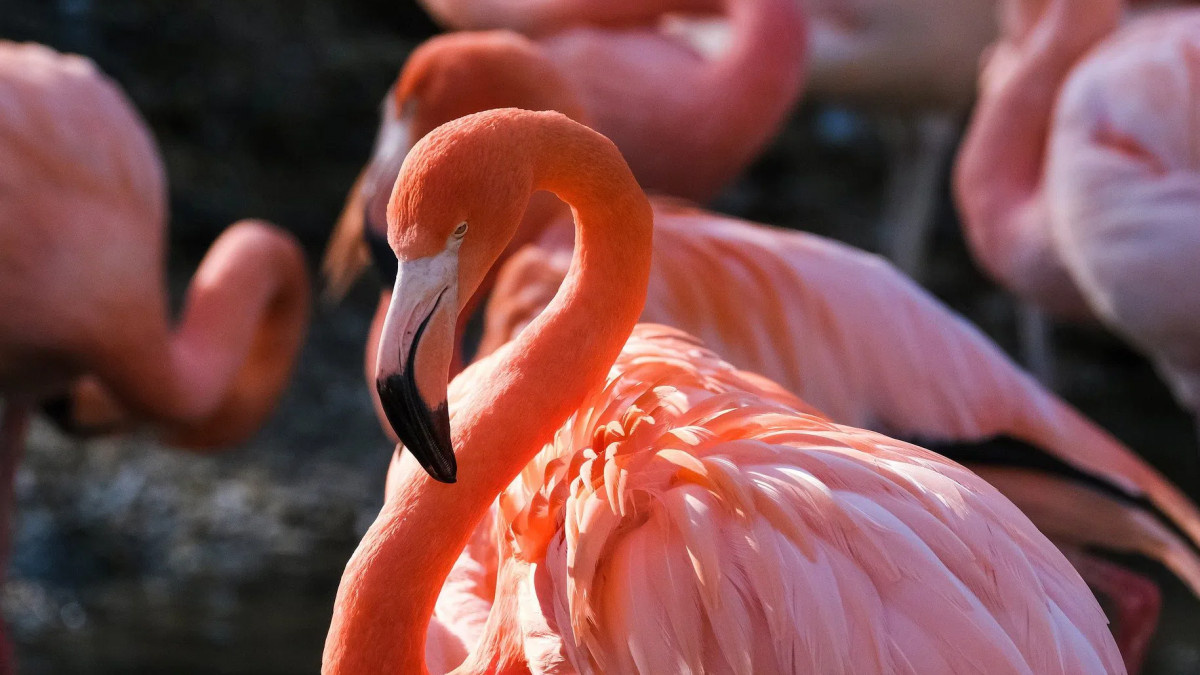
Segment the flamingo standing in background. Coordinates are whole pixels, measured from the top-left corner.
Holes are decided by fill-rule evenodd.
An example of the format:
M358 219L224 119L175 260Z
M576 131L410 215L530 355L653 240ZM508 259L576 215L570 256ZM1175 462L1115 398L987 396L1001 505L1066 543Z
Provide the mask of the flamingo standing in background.
M6 308L0 326L0 390L15 400L43 399L71 388L76 396L59 409L68 425L80 431L102 431L138 422L158 426L168 441L180 446L205 447L239 442L254 432L271 410L286 382L305 331L309 305L309 285L301 248L288 233L258 221L241 221L230 228L214 243L191 282L179 328L170 327L163 258L165 201L164 171L149 131L119 89L83 57L62 55L40 45L0 43L0 190L11 196L0 204L0 304Z
M208 252L190 286L180 327L172 329L168 316L163 246L165 199L164 171L149 131L119 89L83 57L59 54L44 46L0 41L0 308L0 394L7 400L0 432L0 506L6 556L12 497L12 483L30 410L47 400L62 424L80 433L110 432L141 424L155 427L170 444L199 449L241 442L256 430L275 406L300 346L308 319L309 283L301 249L289 234L259 221L241 221L225 231ZM11 672L11 661L0 662L0 672Z
M442 126L420 142L404 164L389 209L389 240L401 262L381 342L377 385L389 419L411 453L401 465L396 489L346 567L324 653L323 673L426 672L425 635L443 582L497 495L501 552L495 600L482 637L458 672L962 673L1125 673L1099 607L1068 562L1011 503L972 473L940 456L885 436L831 423L764 378L737 371L682 332L635 323L642 309L651 267L652 214L647 201L613 143L562 115L508 109L481 113ZM453 417L448 409L446 382L457 314L515 231L530 194L550 189L576 209L578 243L566 284L543 314L518 339L456 378Z
M555 109L577 117L586 114L591 124L623 147L642 186L679 196L706 201L751 161L778 129L800 93L805 51L805 20L794 0L724 0L731 37L718 56L709 59L677 32L650 25L610 29L586 27L563 30L534 43L508 33L448 35L432 39L415 52L384 101L382 125L371 162L357 180L334 235L324 266L333 296L341 294L368 262L361 235L365 223L383 232L383 209L407 147L437 125L466 113L497 107L496 97L512 95L493 82L506 81L534 109ZM530 220L561 212L561 204L544 194L532 201ZM503 59L482 70L475 55L489 49ZM522 68L513 76L507 76L508 61L540 62L536 69ZM463 85L468 77L480 93ZM449 88L461 94L455 98L443 92ZM513 248L526 242L518 235Z
M705 202L746 167L776 134L801 93L805 72L807 41L805 14L796 0L656 0L652 2L596 2L592 0L468 2L428 2L431 12L460 29L526 28L570 83L597 129L625 149L638 181L647 189ZM682 21L680 14L702 14L708 21Z
M1053 112L1062 84L1082 56L1121 22L1122 0L1014 0L1003 5L1004 27L1002 38L993 48L980 76L980 98L955 167L955 190L962 214L967 242L976 260L993 278L1025 300L1060 315L1078 318L1090 317L1090 310L1067 271L1051 235L1049 195L1044 182L1045 157Z
M1200 82L1200 9L1171 9L1149 13L1127 25L1096 47L1077 65L1062 88L1049 136L1045 177L1053 243L1086 304L1102 322L1150 357L1182 406L1200 419L1200 298L1196 291L1200 261L1200 229L1196 223L1200 205L1200 122L1195 111Z
M1158 559L1200 591L1200 562L1191 542L1200 541L1200 516L1186 499L1135 455L1020 372L988 339L882 260L816 236L778 230L718 216L659 198L652 200L656 224L651 282L643 319L682 328L722 350L734 365L768 375L841 422L934 443L995 482L1068 552L1098 590L1117 600L1118 640L1130 663L1138 663L1157 620L1158 587L1085 553L1085 547L1137 552ZM418 133L465 114L502 105L578 108L543 55L520 37L505 33L459 33L434 39L414 52L399 81L412 89L406 104L419 114L405 132L381 131L375 154L397 165ZM481 296L490 295L480 353L490 353L511 339L547 305L566 276L573 239L570 209L551 197L549 209L528 209L512 241L537 242L512 254L512 243L499 257L500 276L489 272L465 307L468 314ZM439 604L439 616L454 625L485 622L496 571L485 563L495 553L483 537ZM365 234L388 287L395 283L396 262L377 217L369 217ZM384 291L365 352L368 381L373 381L378 342L391 296ZM344 220L333 240L338 248L361 247L365 244ZM382 184L378 159L363 172L372 185ZM454 364L460 363L464 319L458 324ZM375 191L368 214L386 206ZM349 279L358 271L333 269L338 278ZM988 440L1003 435L1027 445ZM1192 541L1182 541L1172 530L1178 526Z
M1196 204L1196 165L1182 150L1195 146L1198 134L1190 118L1192 83L1189 67L1195 63L1196 10L1163 10L1152 4L1134 13L1140 18L1121 28L1124 6L1119 0L1029 0L1006 4L1006 29L981 77L981 99L956 168L956 190L972 252L991 275L1033 307L1026 344L1043 370L1050 368L1047 329L1040 311L1073 320L1100 318L1153 357L1183 405L1194 411L1200 401L1196 343L1197 307L1186 304L1190 295L1169 290L1190 287L1190 266L1200 250L1190 229L1182 225Z

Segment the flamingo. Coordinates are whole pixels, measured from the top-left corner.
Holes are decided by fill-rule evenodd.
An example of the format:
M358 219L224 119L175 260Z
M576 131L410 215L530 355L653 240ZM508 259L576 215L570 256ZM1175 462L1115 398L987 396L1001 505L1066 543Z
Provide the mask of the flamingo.
M1083 58L1062 87L1049 135L1044 186L1048 196L1050 237L1080 295L1096 318L1150 358L1180 404L1194 416L1200 416L1200 303L1195 294L1196 265L1200 262L1200 235L1193 223L1200 204L1200 129L1194 112L1200 81L1200 9L1170 9L1145 14L1105 39Z
M720 672L1125 673L1100 608L1070 564L1009 501L961 466L911 444L831 422L764 378L736 370L685 333L637 322L650 276L653 212L614 144L561 114L502 109L475 114L440 127L418 143L404 164L389 206L389 240L400 267L380 346L377 385L389 419L407 448L396 488L350 560L339 588L323 661L323 673L427 672L426 631L444 580L495 500L500 551L495 600L484 633L458 672ZM543 315L504 349L470 367L447 388L457 314L515 231L530 195L539 188L552 191L575 208L577 246L566 284Z
M270 412L288 377L308 322L309 286L302 251L290 234L260 221L239 221L220 236L205 257L190 286L179 328L172 328L168 313L163 255L165 192L163 167L149 131L119 89L83 57L60 54L40 45L2 42L0 50L0 189L7 197L0 206L0 328L0 392L16 401L53 401L65 424L81 432L100 432L145 423L157 426L171 444L200 448L240 442L254 432ZM53 399L70 391L70 399Z
M651 282L643 320L680 327L719 349L738 367L763 373L841 422L918 440L955 455L998 485L1089 572L1088 581L1117 601L1118 641L1131 663L1140 662L1139 646L1155 631L1158 588L1148 580L1114 572L1099 574L1105 563L1084 551L1085 547L1138 552L1163 561L1195 589L1200 589L1200 563L1190 542L1200 540L1200 515L1170 484L1125 447L1022 373L992 342L903 275L877 258L813 235L788 232L709 214L665 198L652 198L656 224ZM366 183L378 187L406 154L417 134L468 113L506 104L521 107L554 107L577 116L583 114L559 85L553 69L522 37L500 33L460 33L436 39L414 52L399 81L412 84L412 125L401 130L383 125L373 161L363 172ZM566 275L574 238L570 211L551 197L546 208L528 208L515 236L497 261L500 274L488 273L462 312L469 315L482 296L490 296L479 353L487 354L508 341L549 303ZM386 202L375 187L368 192L360 185L353 193L330 250L370 248L388 287L395 282L396 259L379 227ZM494 575L479 557L464 560L463 591L439 601L439 610L461 626L464 607L485 608L475 622L486 620L487 597ZM387 290L381 296L366 349L365 372L373 383L378 342L391 297ZM1027 445L998 452L988 439L1005 435ZM458 324L452 373L460 364L466 320ZM350 258L329 258L335 278L351 279L358 271L336 268ZM346 222L366 210L366 230L360 216L350 228ZM1189 542L1178 539L1175 528L1187 531ZM367 209L355 201L370 193ZM537 244L512 250L516 241Z
M998 5L1003 18L1000 38L990 49L979 76L979 98L954 167L953 186L970 252L987 274L1020 297L1018 316L1022 356L1042 381L1053 385L1055 377L1046 313L1077 320L1091 318L1091 311L1067 270L1049 232L1050 200L1043 179L1050 121L1061 85L1080 58L1096 43L1121 23L1123 0L1100 0L1086 3L1063 0L1009 0Z
M254 432L274 407L300 346L308 316L309 284L301 248L289 234L260 221L240 221L224 232L205 257L190 286L181 323L173 330L168 315L163 254L165 189L162 165L147 128L119 89L83 57L60 54L44 46L0 41L0 276L0 394L6 404L0 430L0 527L5 531L0 557L7 558L14 472L21 457L28 416L40 403L47 406L64 426L79 433L111 432L143 424L157 429L168 443L201 450L240 442ZM9 645L1 639L0 673L13 672Z
M799 97L805 73L807 38L805 15L796 0L658 0L649 3L572 1L557 3L538 1L511 4L500 3L456 3L456 9L474 6L482 15L495 9L514 20L533 5L550 9L571 21L554 22L546 32L535 34L535 40L569 81L597 129L625 149L638 181L648 189L704 202L747 166L775 135ZM714 21L688 22L675 15L700 11ZM468 28L514 28L498 21Z
M1071 0L1019 0L1004 5L1006 21L1002 39L994 46L980 76L980 97L955 167L955 188L970 250L983 269L1004 286L1039 307L1059 315L1079 318L1090 317L1090 311L1064 264L1050 234L1050 196L1042 179L1050 122L1060 88L1073 67L1086 52L1120 23L1122 0L1075 1Z
M1177 151L1194 143L1195 134L1185 113L1190 109L1188 66L1196 60L1186 34L1195 35L1195 10L1140 9L1135 20L1122 26L1124 5L1118 0L1087 2L1046 0L1009 4L1006 32L981 76L981 100L956 167L956 191L972 253L995 279L1032 307L1027 313L1038 323L1026 342L1041 363L1050 364L1043 312L1070 320L1101 320L1151 356L1185 408L1196 411L1195 354L1187 325L1197 308L1183 306L1186 296L1163 291L1187 283L1187 261L1198 249L1186 229L1171 224L1189 209L1187 185L1195 170ZM1133 110L1144 110L1151 116L1135 118Z
M466 113L494 107L506 97L518 94L533 109L555 109L577 117L587 116L590 123L624 148L641 183L650 189L699 200L708 199L743 168L772 137L799 94L804 62L804 16L792 0L727 0L731 37L719 57L708 59L674 33L644 25L620 29L573 28L533 42L508 31L454 34L433 38L414 51L383 103L381 128L371 162L357 180L334 235L324 264L332 296L340 295L368 262L361 235L365 220L382 231L384 206L407 147L438 124ZM543 194L532 202L530 220L561 211L561 204ZM525 243L518 235L513 248Z
M780 231L677 205L655 204L654 262L642 321L678 327L727 352L730 363L767 375L835 420L912 439L966 464L1012 500L1077 563L1086 580L1116 603L1117 640L1130 672L1137 672L1156 627L1160 598L1154 582L1117 568L1089 552L1097 549L1146 555L1170 567L1200 596L1199 513L1181 493L1137 456L1019 370L992 342L889 264L876 257L807 233ZM567 277L571 242L562 243L557 222L546 241L522 248L501 271L487 306L479 354L488 355L529 326ZM1175 528L1185 528L1187 539L1177 537Z

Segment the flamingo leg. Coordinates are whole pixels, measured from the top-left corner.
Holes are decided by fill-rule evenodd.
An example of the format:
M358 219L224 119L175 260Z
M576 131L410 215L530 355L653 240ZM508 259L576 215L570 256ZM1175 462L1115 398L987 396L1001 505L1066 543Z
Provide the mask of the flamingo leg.
M25 406L8 401L5 406L0 421L0 579L6 574L12 539L12 514L14 509L15 493L14 481L16 470L24 451L24 441L27 431L29 412ZM9 675L16 672L12 649L6 633L0 624L0 675Z
M1108 598L1114 604L1116 624L1115 638L1130 675L1137 675L1141 669L1157 626L1161 608L1161 593L1157 585L1148 578L1104 559L1084 553L1076 553L1069 557L1083 579L1099 594Z
M961 130L961 123L951 114L943 112L921 114L915 121L897 121L885 127L885 135L892 146L892 161L881 221L884 253L903 271L918 280L924 268L935 221L935 212L949 157Z
M1022 361L1039 382L1048 389L1054 390L1057 378L1050 320L1040 309L1026 302L1018 301L1017 308L1018 342Z

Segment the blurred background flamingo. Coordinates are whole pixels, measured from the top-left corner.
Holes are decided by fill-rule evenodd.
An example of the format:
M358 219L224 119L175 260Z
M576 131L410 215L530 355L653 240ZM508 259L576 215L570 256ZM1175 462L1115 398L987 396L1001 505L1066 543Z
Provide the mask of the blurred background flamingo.
M407 448L396 490L346 568L326 646L323 672L426 671L425 635L442 582L496 495L506 488L496 525L504 532L496 598L484 636L472 649L463 671L596 669L612 672L891 672L902 665L923 672L959 672L985 659L998 672L1124 672L1100 610L1069 564L1010 503L959 465L881 435L832 424L768 381L733 369L687 335L647 324L634 331L650 272L653 222L649 205L612 142L561 115L507 109L480 113L439 128L418 145L400 177L388 216L401 267L381 342L377 382L389 420ZM563 289L526 333L455 380L459 391L451 423L444 374L451 362L456 315L514 232L529 195L540 188L555 191L577 212L577 252ZM414 583L395 585L396 576L417 570Z
M295 240L283 231L255 220L237 223L216 241L193 281L178 330L170 328L164 278L164 173L149 132L119 90L82 57L60 55L40 45L0 44L0 99L4 112L5 159L0 176L7 194L21 197L4 201L0 294L6 307L0 373L5 393L37 399L62 392L74 383L79 398L62 402L63 422L79 432L108 430L136 423L153 423L177 444L201 447L231 443L246 439L270 411L289 373L307 324L309 287L302 254Z
M630 152L630 163L642 186L652 190L705 202L747 166L777 132L797 100L804 80L807 37L805 14L796 0L658 0L648 3L535 0L531 2L428 2L430 12L458 29L508 29L528 31L574 87L596 128Z
M962 121L974 98L978 59L997 33L993 0L791 0L808 14L811 28L807 90L811 99L866 110L879 124L889 151L889 180L878 225L881 249L909 274L922 275L947 163L961 130ZM731 0L661 0L645 3L580 0L484 0L476 3L459 0L423 0L422 4L441 24L461 30L508 28L539 37L590 25L652 25L665 20L694 36L719 36L724 30L711 17L712 13L737 7ZM607 133L605 121L598 118L596 128ZM834 110L828 117L839 120L844 113ZM666 190L672 194L696 197L679 191ZM831 129L845 125L830 122Z
M1200 82L1200 9L1172 9L1144 15L1098 45L1076 67L1062 89L1048 143L1046 177L1052 236L1065 266L1091 311L1105 324L1146 354L1156 365L1181 405L1195 415L1200 414L1200 297L1195 291L1200 255L1200 231L1194 222L1200 206L1200 126L1194 113Z
M991 275L1036 309L1028 312L1027 349L1039 370L1051 375L1048 330L1039 310L1072 320L1100 318L1152 357L1184 406L1195 411L1197 403L1195 328L1197 309L1165 289L1187 287L1189 262L1198 255L1193 236L1177 219L1190 210L1195 170L1179 149L1193 147L1197 133L1186 113L1193 82L1188 72L1196 33L1195 10L1141 8L1134 23L1121 27L1124 6L1120 1L1082 2L1046 0L1008 4L1006 29L981 77L982 98L956 169L956 190L973 253Z
M41 45L0 42L0 195L0 284L0 390L7 402L0 439L4 529L8 528L13 475L30 406L47 400L66 427L81 433L111 432L143 425L154 427L175 445L199 449L224 446L248 439L271 411L287 380L308 320L309 286L302 253L291 235L259 221L242 221L225 232L212 248L194 279L179 329L171 329L165 292L163 171L149 132L118 88L84 58L59 54Z
M1043 182L1046 149L1053 111L1061 85L1083 54L1118 25L1123 7L1121 0L1076 3L1069 0L1017 0L1001 5L1005 18L1003 36L991 51L980 77L980 98L955 166L955 188L967 241L976 260L995 279L1034 307L1067 317L1086 318L1091 313L1066 269L1050 234L1050 200ZM1052 379L1043 318L1026 309L1025 358L1045 380Z

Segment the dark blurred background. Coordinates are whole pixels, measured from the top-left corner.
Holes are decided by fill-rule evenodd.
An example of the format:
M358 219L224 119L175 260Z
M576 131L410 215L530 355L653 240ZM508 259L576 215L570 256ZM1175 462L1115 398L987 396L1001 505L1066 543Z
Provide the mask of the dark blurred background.
M247 446L213 457L167 453L150 437L77 443L38 423L18 479L17 534L10 578L0 595L24 673L315 673L341 568L379 508L390 447L376 425L361 373L362 349L377 290L368 279L341 304L320 306L292 385L271 423ZM314 266L353 180L368 155L376 127L378 104L411 48L437 30L412 0L1 0L0 38L36 41L89 56L126 90L152 127L166 161L171 189L171 282L177 298L207 246L225 226L242 217L265 217L302 237ZM806 104L767 154L714 207L739 216L828 235L877 250L877 223L887 162L875 115ZM1194 428L1144 361L1098 330L1058 326L1055 334L1061 365L1060 393L1136 449L1196 498L1200 472ZM1013 302L976 272L961 242L950 199L943 188L934 253L924 281L937 295L976 322L1011 352L1015 337ZM1200 672L1200 607L1183 586L1149 563L1127 562L1162 581L1166 607L1147 673L1169 675Z

